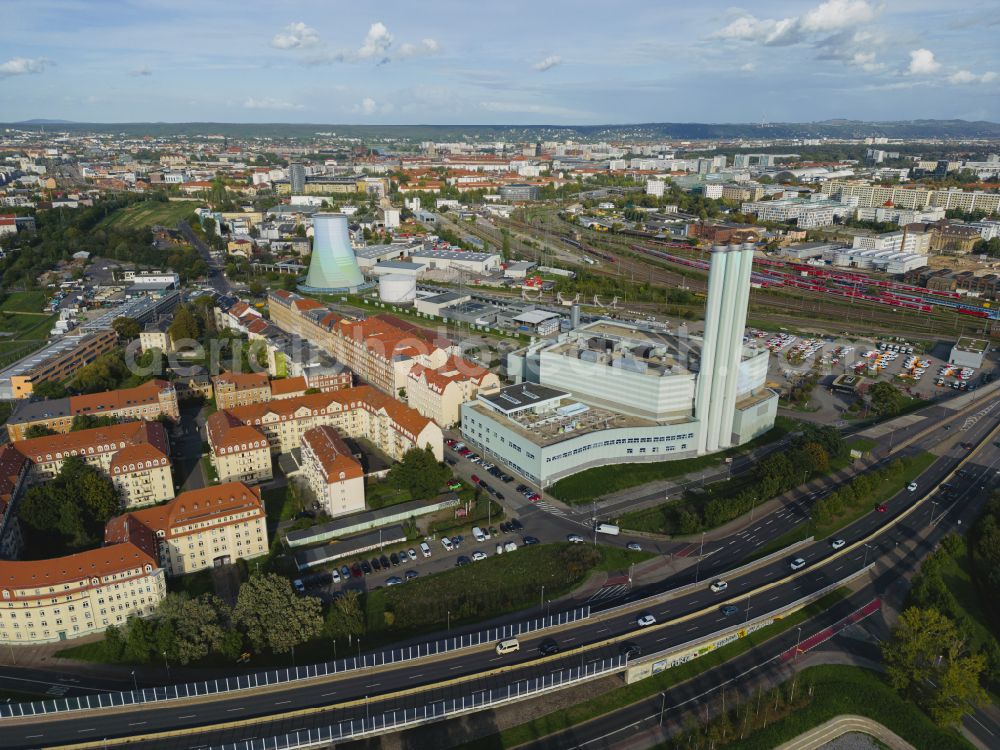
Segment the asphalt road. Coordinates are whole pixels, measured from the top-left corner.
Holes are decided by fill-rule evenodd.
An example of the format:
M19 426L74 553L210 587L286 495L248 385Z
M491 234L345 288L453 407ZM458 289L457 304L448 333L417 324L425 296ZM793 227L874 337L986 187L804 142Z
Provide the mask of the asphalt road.
M0 737L0 747L39 747L96 738L124 736L237 719L261 718L261 722L233 730L208 730L175 746L209 745L288 731L289 721L301 728L325 725L350 715L357 719L360 708L329 708L290 719L271 719L267 716L302 708L329 706L331 701L366 700L371 714L383 710L378 696L391 691L427 685L504 666L517 666L514 671L498 677L473 677L471 682L447 688L433 688L432 693L467 694L492 680L505 683L577 663L617 655L617 645L599 647L580 654L566 654L538 663L537 647L549 634L523 639L520 653L500 658L492 649L466 650L451 656L380 670L369 670L333 681L309 682L288 689L240 694L216 701L148 707L124 713L86 713L70 720L9 724ZM706 586L638 612L633 610L583 622L555 636L561 647L566 650L620 636L639 645L646 654L698 639L790 603L843 579L873 561L883 565L916 564L931 547L923 543L908 551L906 524L895 530L891 520L910 506L918 494L903 491L889 502L887 513L869 513L840 534L849 543L886 526L869 544L836 554L823 539L798 553L809 565L792 578L787 560L778 560L730 581L725 594L712 593ZM1000 463L1000 451L990 442L978 454L959 482L953 482L953 494L934 506L921 507L908 518L920 528L929 522L932 509L940 514L967 501L971 491L993 481ZM939 459L918 479L921 488L931 489L966 453L958 446ZM965 440L978 441L997 423L995 418L980 420L962 435ZM644 629L637 626L637 615L650 613L661 623ZM738 606L738 613L726 617L719 609L724 602ZM712 557L706 557L705 580L718 564ZM401 709L400 699L390 699L387 705ZM171 747L170 741L156 740L155 747ZM752 592L768 583L774 586L760 593ZM409 701L427 702L427 693ZM673 588L677 580L657 588Z
M221 265L213 258L210 248L198 237L186 222L178 222L178 229L184 237L199 253L210 269L208 281L209 285L219 293L223 295L231 293L232 287L223 273Z

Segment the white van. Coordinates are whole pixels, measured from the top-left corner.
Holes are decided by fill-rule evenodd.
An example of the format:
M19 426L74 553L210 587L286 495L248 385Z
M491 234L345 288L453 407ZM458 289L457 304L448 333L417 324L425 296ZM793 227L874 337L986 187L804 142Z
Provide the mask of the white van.
M425 558L431 557L431 549L425 541L420 544L420 549L422 553Z
M599 533L611 535L617 535L621 532L617 525L606 523L602 523L597 525L596 531Z
M501 656L519 651L520 647L519 641L515 638L510 638L499 642L496 646L496 653Z
M480 527L476 526L472 530L473 536L476 542L482 542L486 540L487 536Z

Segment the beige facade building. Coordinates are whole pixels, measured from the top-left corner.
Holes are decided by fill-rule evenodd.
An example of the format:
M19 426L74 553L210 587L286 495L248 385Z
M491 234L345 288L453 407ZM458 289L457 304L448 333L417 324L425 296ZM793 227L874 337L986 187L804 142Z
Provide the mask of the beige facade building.
M248 560L266 554L268 549L265 509L259 491L239 482L231 482L182 493L166 504L129 513L111 519L105 527L105 543L117 545L128 543L133 544L155 558L169 576L183 575L211 567L232 563L239 559Z
M23 440L11 445L32 463L28 474L28 484L44 483L54 478L69 457L78 457L108 476L119 491L123 508L138 507L168 500L174 497L174 489L166 430L159 422L134 421L115 425Z
M1000 212L1000 193L992 193L980 191L965 191L958 189L937 190L921 188L870 185L865 183L834 180L823 183L820 191L838 199L852 197L858 198L858 208L886 206L887 202L897 208L916 209L935 207L947 210L954 209L968 212L982 210L990 214Z
M271 390L269 377L266 372L256 373L243 373L226 372L213 377L213 385L216 404L219 409L228 409L240 406L265 402L271 400Z
M393 459L400 460L408 449L430 447L438 461L443 460L443 433L438 425L401 402L367 385L353 388L312 394L260 404L238 407L227 412L230 419L260 431L266 437L272 453L286 453L300 446L305 432L314 427L331 425L342 435L365 438Z
M61 433L69 433L74 417L81 415L112 416L119 420L153 420L162 415L175 420L179 418L179 409L176 390L169 381L154 379L136 387L70 397L22 403L7 421L7 430L11 441L25 440L28 429L34 425L40 425Z
M405 390L408 403L422 415L433 420L442 427L447 428L459 423L461 404L476 398L480 392L487 394L500 390L500 380L496 374L461 357L451 357L440 367L431 369L418 364L413 366L408 374Z
M109 626L122 626L131 616L150 616L166 594L165 574L152 556L133 544L124 542L59 558L31 561L0 561L0 642L21 645L70 639L105 630Z
M171 321L165 317L158 320L150 322L140 334L140 348L142 352L146 352L152 349L158 349L164 353L168 353L172 351L172 341L168 332Z
M325 425L307 430L303 434L301 455L303 472L321 507L329 516L337 516L365 510L364 470L333 426Z
M207 430L211 461L221 482L239 481L253 484L273 478L271 451L267 438L259 429L245 424L225 411L219 411L211 415L207 421Z

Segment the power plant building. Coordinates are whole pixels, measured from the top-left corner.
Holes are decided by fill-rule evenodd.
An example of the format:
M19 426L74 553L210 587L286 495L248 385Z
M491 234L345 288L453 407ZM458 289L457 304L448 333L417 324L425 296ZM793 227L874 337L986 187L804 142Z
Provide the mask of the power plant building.
M508 373L517 384L483 395L462 405L461 426L464 440L495 462L505 464L541 487L588 468L625 462L648 462L694 457L742 444L772 429L777 411L778 395L766 387L769 351L744 345L744 332L749 295L753 245L737 245L713 249L704 337L669 335L618 321L602 320L578 326L554 339L537 342L508 356Z
M371 285L365 281L361 272L350 241L347 217L340 214L320 213L313 216L314 238L308 273L305 283L299 286L301 290L308 293L338 293L355 292Z

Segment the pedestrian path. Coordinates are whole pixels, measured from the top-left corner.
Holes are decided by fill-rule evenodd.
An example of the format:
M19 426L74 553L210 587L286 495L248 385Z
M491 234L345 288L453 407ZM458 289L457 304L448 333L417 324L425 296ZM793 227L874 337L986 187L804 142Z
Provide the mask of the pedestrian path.
M552 504L545 501L539 501L534 505L543 511L560 517L567 517L566 511Z

